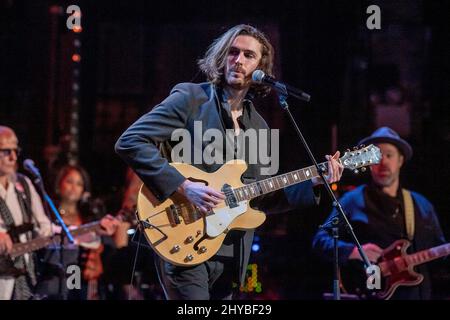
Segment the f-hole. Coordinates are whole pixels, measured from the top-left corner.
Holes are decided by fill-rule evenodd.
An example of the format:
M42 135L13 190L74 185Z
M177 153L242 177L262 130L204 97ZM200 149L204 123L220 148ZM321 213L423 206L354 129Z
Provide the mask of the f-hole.
M208 238L208 236L206 230L206 225L207 221L206 220L206 215L202 214L203 216L203 233L202 237L198 240L197 240L193 246L194 250L198 251L199 249L199 244L204 240Z
M199 182L205 184L207 186L209 185L208 181L200 179L197 179L192 177L188 177L187 179L193 182Z

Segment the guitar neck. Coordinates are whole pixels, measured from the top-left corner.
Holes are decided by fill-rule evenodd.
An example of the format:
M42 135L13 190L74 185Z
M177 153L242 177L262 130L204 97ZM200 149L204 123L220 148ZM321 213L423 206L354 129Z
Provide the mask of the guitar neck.
M425 263L445 256L450 255L450 243L447 243L442 245L428 249L420 251L405 257L406 262L410 265L417 265Z
M101 229L100 222L101 221L95 221L85 224L82 225L76 228L77 229L70 230L70 233L75 237L86 233L93 232L97 231Z
M29 241L25 243L18 243L14 244L12 250L9 257L14 258L23 255L23 254L35 251L45 247L51 244L52 243L59 243L60 241L60 236L56 236L52 237L43 237L34 239Z
M13 245L12 253L10 253L10 257L13 258L23 255L23 254L35 251L45 247L53 243L57 243L59 244L61 240L61 236L57 235L58 236L44 237L36 238L24 243L17 243ZM86 233L98 231L101 227L99 221L96 221L82 225L77 228L69 231L74 237L79 236Z
M233 189L235 194L238 201L249 200L256 197L273 192L286 187L299 183L306 181L319 176L316 166L310 166L305 168L293 171L273 177L269 178L237 188ZM319 164L320 167L326 169L328 164L324 162Z

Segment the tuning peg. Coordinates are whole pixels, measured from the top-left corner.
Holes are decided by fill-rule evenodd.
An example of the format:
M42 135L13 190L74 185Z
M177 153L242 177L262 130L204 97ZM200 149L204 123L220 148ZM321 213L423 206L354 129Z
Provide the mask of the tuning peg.
M358 175L359 171L358 169L354 169L353 171L356 175L357 173Z
M355 146L354 145L353 150L357 151L355 150L358 150L358 148L359 147Z
M366 167L362 167L361 170L361 172L365 172L366 171Z
M352 151L348 148L347 147L346 152L350 152Z
M362 144L358 147L363 148L366 146L363 144Z

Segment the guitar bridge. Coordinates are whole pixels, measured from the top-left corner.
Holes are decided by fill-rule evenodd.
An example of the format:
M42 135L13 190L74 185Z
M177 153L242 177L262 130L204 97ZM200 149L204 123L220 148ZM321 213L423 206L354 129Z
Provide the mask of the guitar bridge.
M166 208L168 219L170 223L171 226L174 227L177 225L179 225L181 222L180 218L181 212L181 211L180 207L174 204L172 204L167 208Z

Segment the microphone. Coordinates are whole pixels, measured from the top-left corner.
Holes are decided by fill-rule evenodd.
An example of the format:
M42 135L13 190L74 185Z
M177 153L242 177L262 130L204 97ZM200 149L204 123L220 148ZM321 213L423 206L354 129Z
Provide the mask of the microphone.
M310 101L311 96L303 91L278 81L274 78L270 76L265 74L262 70L255 70L252 75L252 80L255 82L264 84L272 86L275 89L280 93L288 96L292 96L301 100L308 102Z
M40 179L41 177L41 175L38 169L35 165L34 161L30 159L27 159L23 161L23 165L25 169L29 172L36 178Z

